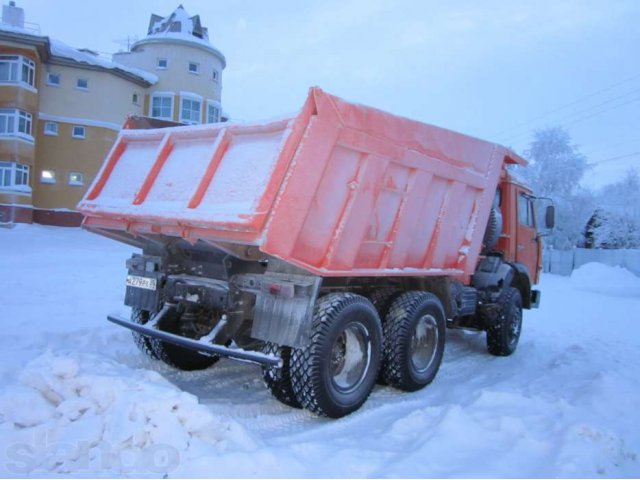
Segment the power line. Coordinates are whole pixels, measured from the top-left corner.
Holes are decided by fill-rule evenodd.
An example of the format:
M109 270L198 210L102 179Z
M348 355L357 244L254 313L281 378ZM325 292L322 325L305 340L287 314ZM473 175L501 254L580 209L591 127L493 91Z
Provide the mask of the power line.
M636 136L636 137L612 144L605 147L596 148L582 154L588 157L593 154L598 152L607 151L612 149L612 147L618 147L623 145L634 144L640 142L640 136Z
M587 163L585 166L587 170L593 169L599 165L612 162L617 161L636 156L640 156L640 151L630 153L616 156L608 158L594 162ZM571 164L570 166L566 166L549 170L545 170L546 173L555 173L573 169L578 168Z
M629 77L609 86L588 94L573 101L539 115L517 125L502 130L492 135L496 137L510 131L516 130L523 126L528 125L538 120L558 112L605 92L612 90L617 87L624 84L640 78L640 73Z
M595 162L588 163L586 167L592 168L596 166L601 164L619 160L623 159L640 155L640 151L636 151L638 152L634 152L627 154L621 155L609 158Z
M602 114L607 112L627 105L635 102L640 101L640 97L638 97L628 101L597 111L585 116L577 118L572 121L568 123L563 124L564 127L569 126L582 121ZM507 139L504 143L510 142L521 138L525 136L530 135L530 131L526 131L511 137ZM589 111L598 106L600 106L606 103L611 103L608 101L595 106L588 109L579 113L584 113ZM560 121L570 118L575 115L571 115L557 121ZM627 96L627 94L624 95L620 97ZM633 91L628 93L634 93Z
M569 126L582 121L607 112L630 104L635 102L640 101L640 97L638 97L617 105L607 108L581 118L575 120L564 125Z
M597 108L627 97L638 92L640 92L640 88L638 88L612 98L578 111L569 114L559 118L553 122L561 122L567 119L580 115L584 113L588 113L593 110ZM512 135L508 140L521 136L524 132L523 132ZM526 133L529 133L530 129L527 129Z

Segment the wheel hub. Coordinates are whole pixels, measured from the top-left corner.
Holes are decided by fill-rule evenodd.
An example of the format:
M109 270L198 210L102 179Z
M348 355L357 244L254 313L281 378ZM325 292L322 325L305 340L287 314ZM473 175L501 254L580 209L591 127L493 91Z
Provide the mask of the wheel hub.
M428 314L421 317L416 323L410 342L411 353L410 357L413 366L417 371L421 373L427 370L433 362L436 354L439 334L436 320L432 315Z
M348 325L339 335L333 345L331 353L331 375L332 381L337 389L343 393L348 393L356 389L362 382L369 368L371 357L371 342L368 330L362 323L353 323Z

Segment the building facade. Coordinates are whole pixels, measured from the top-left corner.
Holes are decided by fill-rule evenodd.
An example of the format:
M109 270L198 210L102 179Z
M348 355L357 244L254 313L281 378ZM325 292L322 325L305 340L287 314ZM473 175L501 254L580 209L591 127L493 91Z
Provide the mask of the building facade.
M24 21L24 11L12 3L3 7L3 21L0 27L0 223L33 222L57 225L78 225L82 217L73 209L90 185L128 115L147 116L189 124L221 122L222 110L221 98L222 72L226 65L225 57L209 43L207 29L202 26L198 16L190 17L181 5L168 17L152 15L146 37L134 44L129 52L116 53L112 59L106 59L89 50L72 48L57 40L42 36Z

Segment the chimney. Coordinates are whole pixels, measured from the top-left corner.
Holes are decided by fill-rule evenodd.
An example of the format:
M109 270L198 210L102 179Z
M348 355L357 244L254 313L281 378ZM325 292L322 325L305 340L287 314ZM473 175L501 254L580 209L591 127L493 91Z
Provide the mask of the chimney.
M3 5L2 16L2 22L5 24L22 29L24 29L24 9L20 8L15 5L15 1L10 1L8 5Z

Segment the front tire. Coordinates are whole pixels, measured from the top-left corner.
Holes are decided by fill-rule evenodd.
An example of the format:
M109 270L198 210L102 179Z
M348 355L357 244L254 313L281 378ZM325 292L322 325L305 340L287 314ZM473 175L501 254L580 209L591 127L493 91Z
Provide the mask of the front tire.
M488 329L486 339L489 353L496 356L508 356L514 353L518 344L522 327L522 302L521 295L518 289L510 286L500 299L500 308L497 323Z
M417 391L433 381L439 369L444 351L446 323L444 310L439 298L428 292L412 291L400 295L392 304L384 323L384 348L382 374L388 384L404 391Z
M361 296L350 293L331 293L319 299L314 309L310 344L306 347L294 350L291 361L291 376L293 388L297 399L303 407L319 415L335 418L340 418L357 410L366 400L374 387L380 363L382 334L379 316L370 301Z

